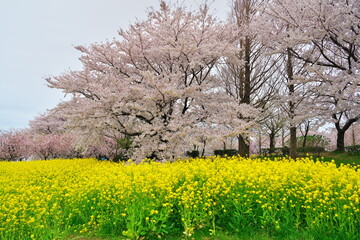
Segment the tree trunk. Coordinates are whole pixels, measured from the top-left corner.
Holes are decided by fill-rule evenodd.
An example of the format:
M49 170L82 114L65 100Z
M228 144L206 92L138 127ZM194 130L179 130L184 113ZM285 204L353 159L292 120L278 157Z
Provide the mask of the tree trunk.
M303 137L304 137L303 141L303 145L301 146L306 147L307 139L308 134L310 129L310 122L307 122L305 126L305 132Z
M339 152L345 152L345 145L344 141L345 137L345 131L340 130L340 132L338 129L337 134L337 147L336 151Z
M296 137L296 127L291 127L290 130L290 151L289 156L293 159L297 158L296 157L296 150L297 146Z
M242 100L242 103L250 104L251 84L250 86L251 78L251 62L250 64L251 58L251 41L249 37L246 37L245 40L245 56L244 61L245 59L244 85L244 96Z
M355 146L356 144L356 138L355 131L355 127L353 124L352 129L352 146Z
M344 140L345 136L345 132L349 129L351 125L360 119L360 115L354 118L348 119L347 121L341 129L339 118L338 120L336 116L334 113L333 118L335 121L336 119L335 125L337 132L337 147L336 151L339 152L345 152L345 142Z
M302 147L306 147L306 145L307 135L304 135L304 137Z
M244 60L245 64L243 68L240 70L239 83L239 91L240 103L250 104L251 84L251 54L252 50L251 43L251 37L247 36L239 41L240 47L239 57ZM236 11L240 11L236 15L237 21L237 25L240 27L244 26L244 24L249 24L251 17L251 1L244 1L242 2L236 2L235 7L236 5ZM240 156L249 156L250 151L250 147L247 140L249 140L240 135L238 137L238 149Z
M295 124L293 120L295 116L295 104L294 102L290 100L289 103L290 126L290 157L294 159L296 158L296 128ZM293 69L291 55L291 51L288 47L287 52L287 73L289 84L288 86L289 92L290 97L294 95L295 91L295 87L293 83L290 81L293 81Z
M283 126L282 131L281 138L282 144L282 148L286 147L285 146L285 130Z
M246 140L242 135L238 135L238 152L240 156L244 157L248 157L250 152L249 146Z
M274 152L275 144L275 134L271 133L270 135L269 133L270 147L270 153L273 153Z
M262 136L260 132L259 133L259 143L258 141L259 149L259 155L263 154L262 153L262 137L260 136Z
M250 61L251 45L251 41L249 37L246 37L245 42L245 54L244 58L245 62L243 84L244 88L243 89L244 91L242 96L241 103L250 104L250 98L251 88L250 84L251 72ZM240 155L244 157L248 157L250 152L250 147L246 140L243 136L239 135L238 138L238 151Z
M205 139L203 142L203 144L204 142L202 151L201 156L204 157L205 155L206 141Z

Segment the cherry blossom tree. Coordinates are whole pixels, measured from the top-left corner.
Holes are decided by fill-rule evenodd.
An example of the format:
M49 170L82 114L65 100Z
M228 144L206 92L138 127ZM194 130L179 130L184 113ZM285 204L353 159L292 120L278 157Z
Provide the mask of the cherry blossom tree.
M12 161L20 159L25 157L27 153L27 144L26 131L24 130L17 130L13 129L13 130L4 131L0 131L0 160L5 160Z
M231 14L230 21L238 34L234 43L236 54L236 59L226 59L225 63L219 67L219 72L220 76L223 81L223 85L229 95L234 98L240 103L247 104L259 109L260 112L264 110L276 91L277 85L277 70L278 66L276 63L282 59L278 56L267 54L267 47L261 43L257 37L257 33L251 28L251 23L258 13L258 7L265 2L262 0L231 0ZM244 156L249 155L250 145L250 134L238 135L238 150L240 155Z
M43 159L44 160L56 158L65 158L74 157L74 149L72 148L72 144L74 140L72 136L68 134L58 134L52 133L54 134L32 134L27 136L27 154L33 158Z
M39 115L29 122L29 127L27 137L27 147L28 157L35 158L44 159L44 160L52 158L71 158L80 156L79 151L75 150L74 146L77 136L71 133L69 133L65 127L66 120L63 114L60 109L56 107L44 113Z
M90 141L104 136L116 139L126 137L131 139L135 158L140 159L147 156L155 156L159 159L168 159L183 154L184 146L191 149L194 141L185 141L186 138L197 139L205 135L209 138L227 137L242 133L249 127L247 121L243 120L257 114L246 104L239 104L218 87L219 81L213 71L217 63L225 56L230 58L234 55L232 31L228 24L222 23L209 14L209 7L205 4L196 11L188 11L184 6L171 6L161 1L159 10L150 9L147 20L130 25L128 30L119 30L120 39L86 47L82 46L76 48L84 54L80 59L83 64L83 69L79 71L70 71L60 76L47 79L50 87L61 89L68 94L72 94L73 98L60 106L67 120L66 128L78 131L83 138Z
M270 38L277 49L287 49L290 55L302 61L307 64L308 77L294 75L294 80L304 83L311 83L310 90L314 97L308 99L314 101L309 106L320 115L332 121L337 131L337 151L344 151L344 136L349 127L360 119L360 101L359 49L360 43L359 33L360 29L360 2L356 0L343 1L329 0L301 0L297 1L285 0L275 0L266 5L263 9L262 19L257 27L263 31L263 39Z
M284 127L284 124L285 126L287 120L286 115L282 112L280 108L276 108L272 107L272 108L267 109L268 114L269 114L265 119L262 124L264 132L268 135L270 152L271 154L276 146L276 137L278 137L280 132Z
M40 133L45 134L60 133L64 133L66 130L64 126L65 126L66 119L64 118L62 113L57 110L59 109L55 108L44 113L39 115L29 122L29 128L32 132L36 134Z

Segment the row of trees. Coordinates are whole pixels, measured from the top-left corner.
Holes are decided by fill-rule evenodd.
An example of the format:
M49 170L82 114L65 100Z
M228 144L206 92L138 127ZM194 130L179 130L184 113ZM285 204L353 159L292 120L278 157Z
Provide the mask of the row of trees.
M113 142L111 139L106 139L100 144L89 146L85 149L76 145L77 137L76 135L63 132L47 133L34 132L33 129L16 130L0 131L0 160L19 161L25 160L40 159L44 160L58 158L74 158L93 157L101 159L102 158L109 158L114 159L121 154L126 154L125 149L120 143Z
M0 159L3 159L12 161L26 159L33 157L37 159L46 159L58 157L70 157L75 156L71 145L73 141L70 135L60 134L34 135L29 132L30 131L12 130L0 132Z
M93 145L89 145L85 147L79 143L78 136L66 131L60 131L53 129L48 123L46 128L37 129L35 125L45 116L41 116L31 122L32 127L28 129L16 130L0 131L0 160L8 160L12 161L38 159L69 158L73 158L94 157L100 159L111 159L117 161L125 160L132 155L132 142L130 138L122 138L115 141L110 138L104 138L104 140ZM287 153L289 144L289 131L285 126L275 134L263 125L263 133L251 136L250 153L255 154L265 154L274 152ZM319 147L330 151L335 150L336 142L336 131L322 132L314 131L315 125L308 131L299 130L297 140L298 151L304 151L312 147ZM232 155L237 145L237 136L234 137L224 139L221 141L212 141L207 143L206 148L203 146L197 146L193 149L187 149L186 156L190 152L202 155L210 155L228 148ZM345 135L345 144L348 146L360 146L360 124L354 124L351 128ZM302 129L300 124L297 129ZM260 126L256 131L261 131Z
M185 151L196 148L204 149L215 142L225 143L230 139L237 139L239 153L247 156L250 152L250 142L259 136L269 135L271 148L275 143L274 138L281 132L290 139L290 155L295 158L298 124L305 124L304 131L309 132L310 123L317 127L331 124L337 133L337 151L344 151L345 132L360 119L360 73L359 62L360 2L355 0L342 1L332 0L232 0L229 21L223 23L209 13L209 6L205 3L192 12L182 5L174 5L161 1L159 9L149 9L148 18L131 25L128 29L119 31L120 39L90 45L76 47L81 53L82 69L46 79L50 87L59 89L72 96L69 101L63 102L43 116L34 120L31 127L39 132L53 127L51 134L67 132L76 135L76 146L80 149L87 149L111 140L114 144L123 139L129 139L131 146L128 150L131 157L139 159L149 156L159 159L169 159L182 155Z
M27 129L17 130L0 131L0 159L14 161L22 160L41 159L94 157L100 159L125 160L132 155L132 142L130 138L122 138L115 141L110 138L106 138L102 141L85 147L79 143L79 136L69 133L64 129L59 129L55 119L50 119L48 115L41 115L31 122L31 127ZM258 134L251 137L250 149L250 153L255 154L266 154L274 152L288 153L289 140L288 136L289 132L286 125L277 129L281 129L274 134L273 128L268 128L265 124L257 127ZM301 123L298 127L297 148L299 152L308 150L312 147L318 147L317 149L335 150L336 142L336 131L331 131L321 132L315 131L316 125ZM232 155L238 144L237 142L238 136L218 141L212 141L207 143L206 148L203 146L197 146L193 149L187 149L186 156L189 153L204 155L208 155L228 149ZM345 134L345 144L348 146L360 146L360 123L352 125L349 131Z

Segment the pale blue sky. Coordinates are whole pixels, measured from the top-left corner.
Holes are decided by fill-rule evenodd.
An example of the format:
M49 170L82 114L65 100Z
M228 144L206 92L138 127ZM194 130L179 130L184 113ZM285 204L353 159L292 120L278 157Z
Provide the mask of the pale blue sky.
M117 37L117 30L121 28L126 29L129 24L134 22L138 19L144 19L146 15L146 9L151 6L157 7L159 0L0 0L0 120L0 129L23 128L27 127L29 120L51 108L55 107L63 97L63 93L59 90L47 88L44 77L58 75L64 71L70 69L75 70L81 67L78 58L80 54L73 46L103 41ZM227 0L214 0L212 6L217 16L224 20L229 9ZM185 5L196 7L202 0L184 0Z

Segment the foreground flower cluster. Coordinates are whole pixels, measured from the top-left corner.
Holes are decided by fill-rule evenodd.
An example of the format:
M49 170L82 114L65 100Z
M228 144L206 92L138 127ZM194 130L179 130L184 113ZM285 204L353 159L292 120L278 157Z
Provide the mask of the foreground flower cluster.
M235 157L231 158L214 157L206 159L194 159L172 163L119 164L87 159L41 161L13 163L0 161L0 239L59 239L68 234L106 234L123 236L135 239L140 236L155 237L180 233L189 236L200 230L215 234L218 229L237 232L246 229L262 230L274 233L284 231L313 231L344 236L348 239L359 237L360 221L360 174L357 169L346 166L337 167L332 163L323 163L309 159L299 159L295 161L284 158L273 161Z

